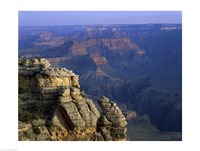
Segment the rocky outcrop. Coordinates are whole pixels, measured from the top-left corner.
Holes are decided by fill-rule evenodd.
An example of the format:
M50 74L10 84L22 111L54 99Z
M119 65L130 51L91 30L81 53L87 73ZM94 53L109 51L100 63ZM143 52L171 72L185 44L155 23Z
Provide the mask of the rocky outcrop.
M109 99L105 97L102 97L99 101L99 103L101 107L103 112L102 113L100 118L99 127L101 132L105 139L106 140L126 140L126 132L127 130L125 126L127 125L127 123L124 116L119 108L115 102L111 101L109 101Z
M93 101L85 96L82 92L80 88L78 75L76 75L71 71L64 68L51 68L49 62L45 59L33 59L27 60L19 59L19 130L18 128L19 136L19 140L68 140L72 141L79 140L99 141L126 140L126 127L127 123L121 111L115 102L111 101L107 97L102 97L99 101L102 111L101 116Z

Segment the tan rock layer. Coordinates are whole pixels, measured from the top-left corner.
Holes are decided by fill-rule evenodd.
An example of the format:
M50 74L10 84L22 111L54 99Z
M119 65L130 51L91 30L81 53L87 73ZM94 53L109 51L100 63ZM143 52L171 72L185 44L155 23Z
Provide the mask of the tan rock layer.
M106 140L110 141L111 140L126 140L126 132L127 130L125 126L127 125L127 123L124 116L119 108L115 102L111 101L109 101L109 99L105 97L101 97L103 98L99 99L99 103L102 109L103 113L101 114L99 127L101 127L101 132L105 139Z
M31 60L20 60L19 73L19 120L19 140L83 140L81 141L104 140L108 141L111 140L126 140L126 124L127 124L123 115L117 104L104 97L99 101L102 108L102 114L101 116L92 100L82 95L80 90L79 77L72 72L64 68L50 68L50 65L46 59L33 59Z

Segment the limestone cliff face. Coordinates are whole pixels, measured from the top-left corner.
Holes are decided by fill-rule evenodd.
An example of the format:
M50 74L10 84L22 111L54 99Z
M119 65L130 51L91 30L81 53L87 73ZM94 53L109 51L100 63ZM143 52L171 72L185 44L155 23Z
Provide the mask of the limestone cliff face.
M140 49L135 43L131 42L132 41L128 38L111 38L107 39L103 38L104 39L92 39L81 42L75 42L71 48L68 50L70 51L72 55L78 56L85 55L89 52L90 53L95 53L92 51L96 50L94 49L95 47L97 51L98 48L104 49L102 48L105 48L113 52L123 53L120 51L135 51L137 54L138 50L140 52L138 54L142 55L143 53L144 55L145 51ZM141 53L142 51L142 54Z
M20 59L19 62L19 130L18 128L19 136L19 140L67 140L71 141L82 140L92 141L93 140L97 141L126 140L126 127L127 123L124 116L116 103L111 101L105 97L99 98L99 103L102 110L100 114L92 100L86 97L80 88L78 75L76 75L71 71L64 68L51 68L49 62L45 59L36 59L26 60Z

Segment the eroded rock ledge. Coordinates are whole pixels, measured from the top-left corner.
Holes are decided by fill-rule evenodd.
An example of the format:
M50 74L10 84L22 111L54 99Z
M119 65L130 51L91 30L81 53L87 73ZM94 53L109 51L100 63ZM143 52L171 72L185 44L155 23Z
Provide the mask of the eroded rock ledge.
M116 103L105 97L99 98L99 104L102 110L100 114L92 100L86 97L80 88L79 81L79 77L71 71L64 68L51 68L49 62L45 59L31 59L29 60L19 59L19 130L18 128L19 136L19 140L61 140L78 141L82 140L86 141L111 141L126 140L126 127L127 123L124 116Z

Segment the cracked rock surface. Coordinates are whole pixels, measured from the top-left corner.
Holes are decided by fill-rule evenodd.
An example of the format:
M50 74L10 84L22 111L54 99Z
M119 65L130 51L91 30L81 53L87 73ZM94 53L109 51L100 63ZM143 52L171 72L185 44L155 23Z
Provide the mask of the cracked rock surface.
M42 141L51 140L84 141L109 141L126 140L126 127L127 123L124 116L116 103L105 97L99 98L99 104L103 112L100 114L92 100L82 95L79 83L79 77L71 71L64 68L51 68L49 62L45 59L35 59L26 60L20 59L19 63L19 119L18 127L19 140L27 141L30 140Z

